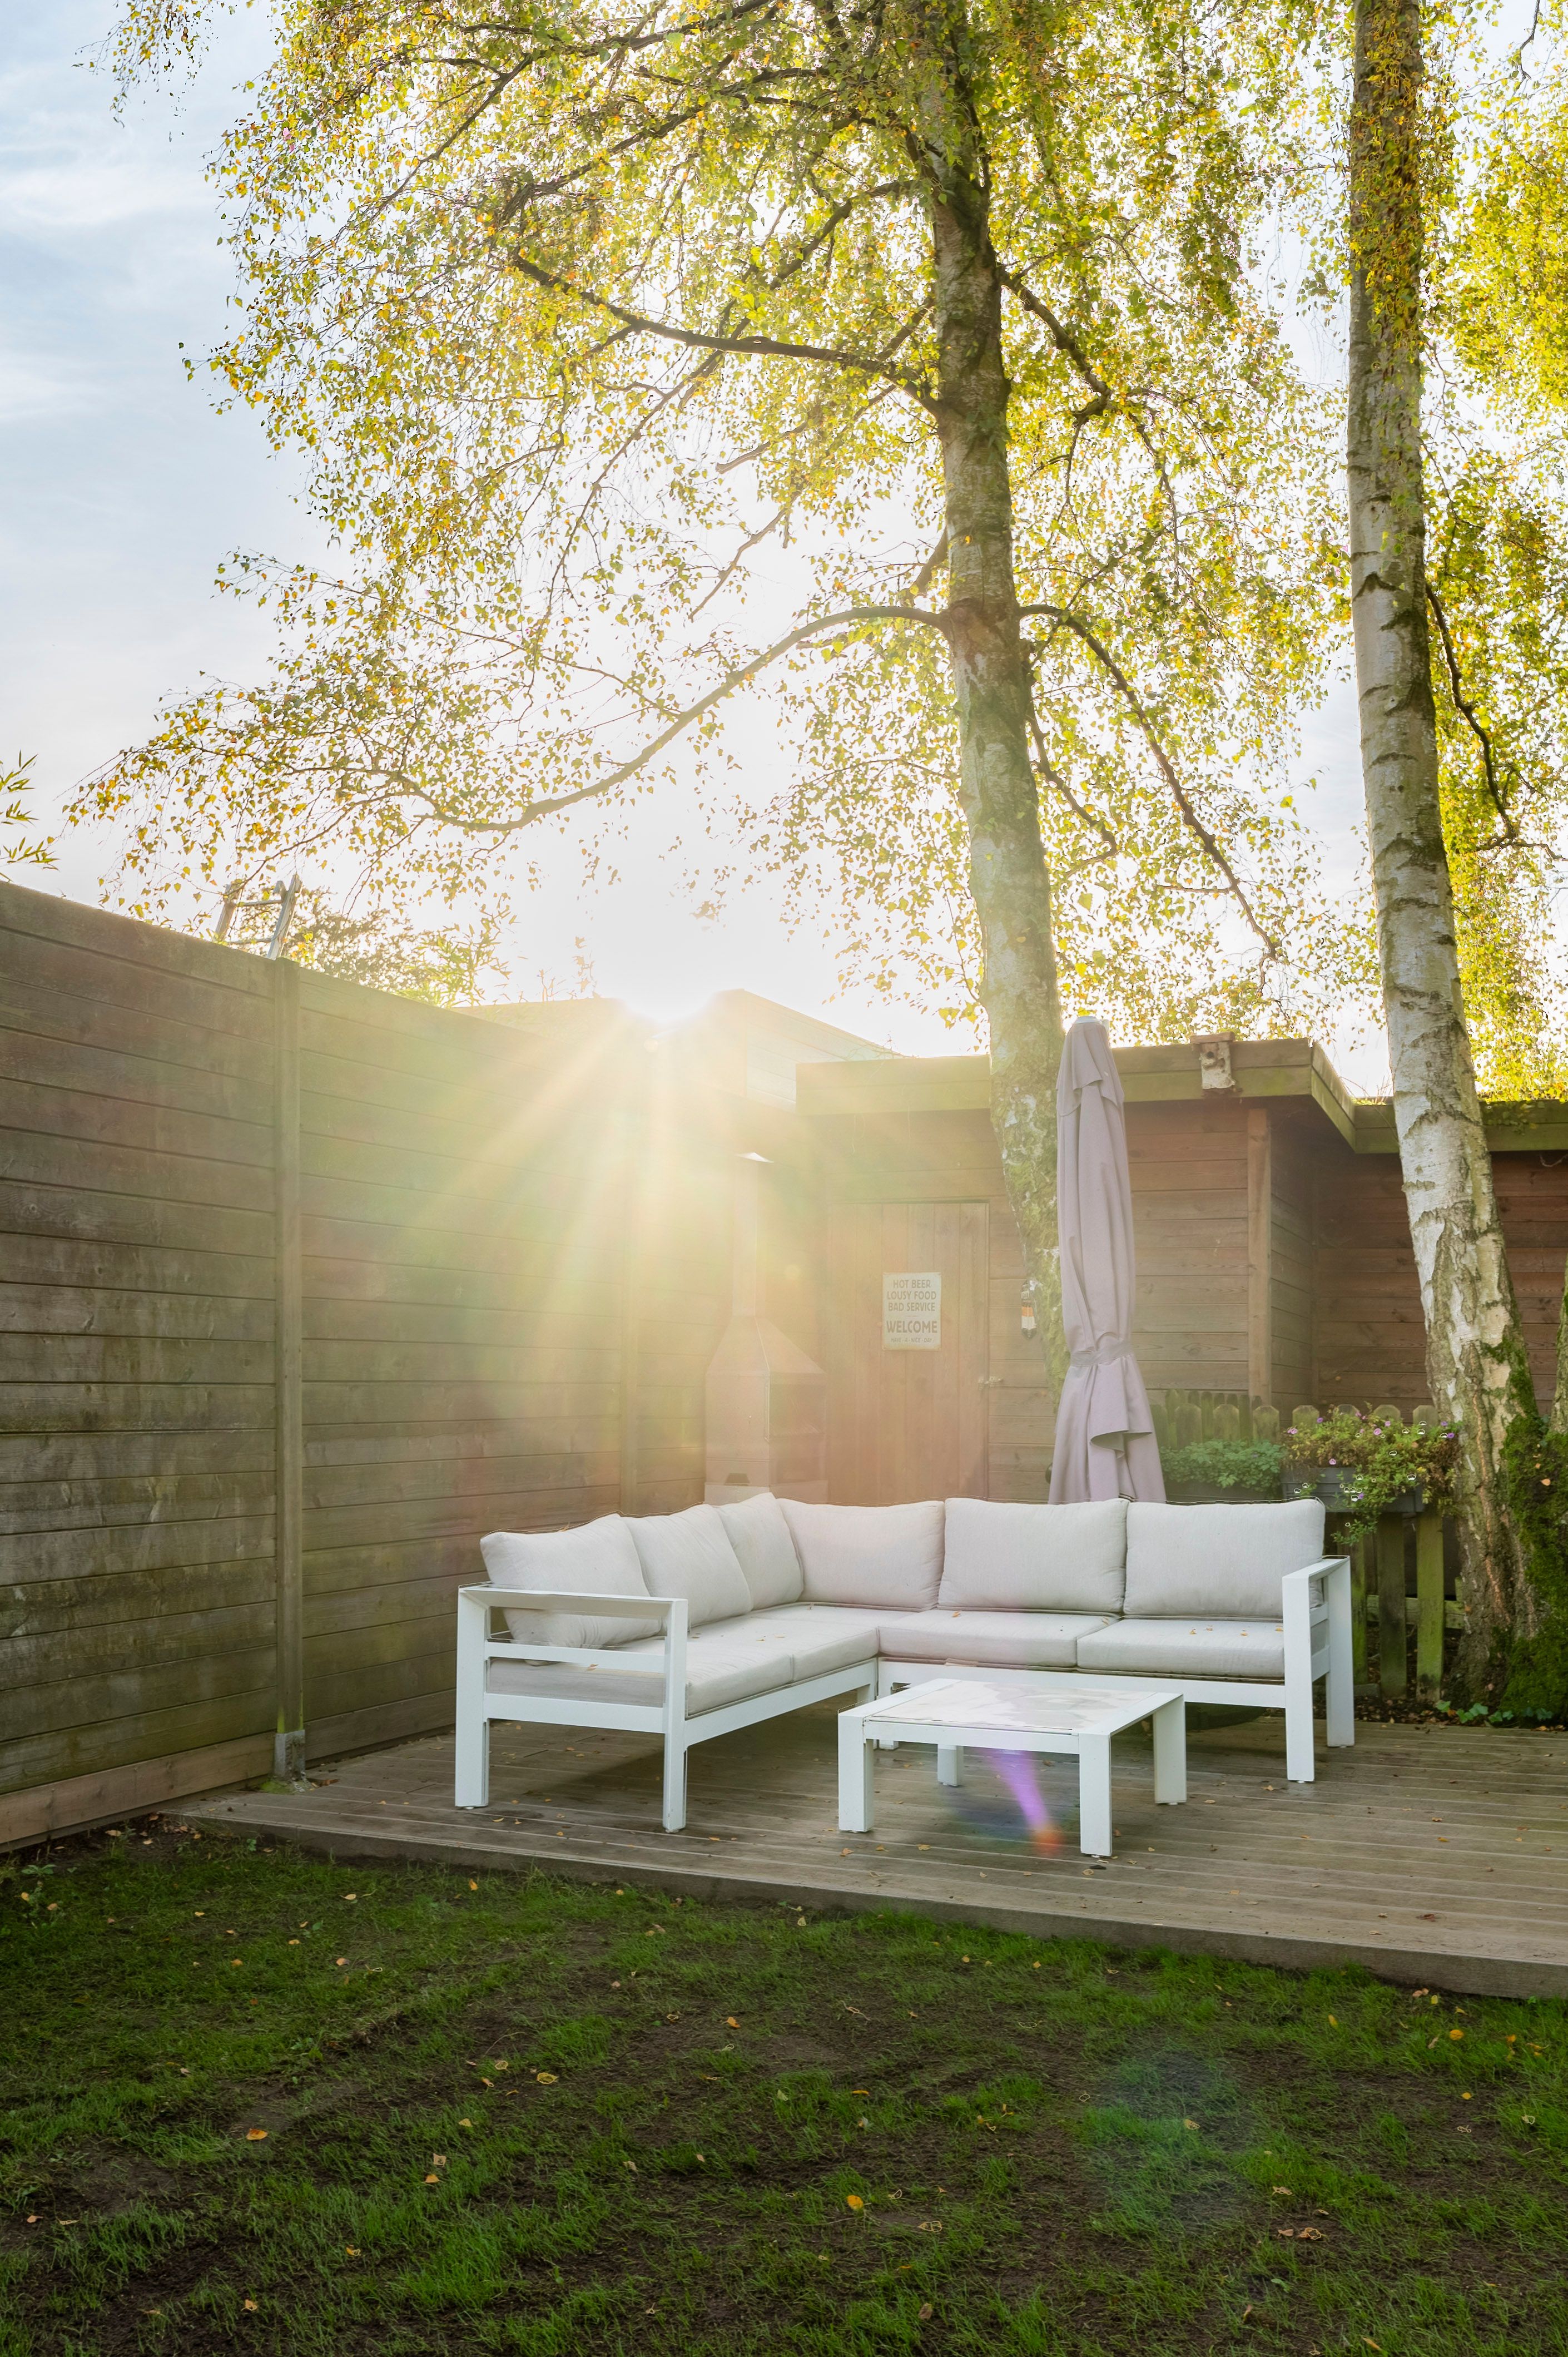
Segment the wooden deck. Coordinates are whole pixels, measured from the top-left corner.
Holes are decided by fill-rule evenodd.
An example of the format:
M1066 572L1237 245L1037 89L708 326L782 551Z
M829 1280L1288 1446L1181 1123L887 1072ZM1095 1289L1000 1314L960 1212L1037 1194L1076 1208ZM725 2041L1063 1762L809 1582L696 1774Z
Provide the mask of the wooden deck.
M1190 1733L1188 1804L1155 1810L1147 1738L1116 1739L1115 1858L1092 1867L1079 1855L1070 1763L1041 1762L1040 1786L1063 1838L1055 1855L1042 1855L1026 1840L1019 1807L984 1759L972 1759L959 1793L938 1787L929 1749L878 1754L876 1831L854 1837L836 1830L834 1715L811 1711L700 1747L691 1756L691 1824L679 1835L660 1829L659 1748L646 1738L575 1730L495 1729L491 1805L480 1813L453 1808L451 1737L427 1737L315 1770L324 1781L310 1794L231 1793L187 1807L183 1814L231 1831L264 1831L346 1858L398 1858L635 1881L693 1895L841 1910L902 1908L1046 1935L1084 1936L1304 1967L1356 1963L1393 1979L1471 1994L1568 1996L1568 1738L1524 1731L1361 1725L1353 1752L1319 1753L1319 1781L1305 1788L1285 1782L1280 1717Z

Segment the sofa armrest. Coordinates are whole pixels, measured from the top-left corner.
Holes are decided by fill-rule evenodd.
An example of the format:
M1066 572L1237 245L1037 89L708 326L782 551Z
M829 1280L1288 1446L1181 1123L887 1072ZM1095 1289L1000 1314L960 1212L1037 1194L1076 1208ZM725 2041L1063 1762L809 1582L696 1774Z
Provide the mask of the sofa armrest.
M634 1620L653 1617L664 1623L660 1641L667 1715L676 1695L683 1705L689 1609L688 1599L516 1588L487 1585L458 1589L457 1684L459 1699L471 1693L482 1699L487 1662L509 1658L566 1663L581 1666L626 1667L627 1656L612 1649L574 1647L490 1637L488 1626L491 1607L512 1605L598 1614Z
M1326 1599L1331 1591L1331 1584L1348 1583L1350 1566L1349 1556L1325 1557L1283 1577L1282 1582L1282 1602L1305 1591L1310 1600L1312 1581L1324 1581Z

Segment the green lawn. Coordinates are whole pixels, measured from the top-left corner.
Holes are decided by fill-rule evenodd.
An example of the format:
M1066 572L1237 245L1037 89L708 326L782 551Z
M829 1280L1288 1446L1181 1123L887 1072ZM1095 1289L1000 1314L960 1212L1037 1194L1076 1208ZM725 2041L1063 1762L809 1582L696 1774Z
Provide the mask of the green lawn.
M1081 2352L1380 2351L1390 2357L1568 2351L1568 2124L1563 2007L1412 1996L1356 1974L1313 1976L952 1929L911 1916L848 1919L677 1902L624 1889L354 1866L135 1824L0 1870L0 2357L99 2357L99 2352Z

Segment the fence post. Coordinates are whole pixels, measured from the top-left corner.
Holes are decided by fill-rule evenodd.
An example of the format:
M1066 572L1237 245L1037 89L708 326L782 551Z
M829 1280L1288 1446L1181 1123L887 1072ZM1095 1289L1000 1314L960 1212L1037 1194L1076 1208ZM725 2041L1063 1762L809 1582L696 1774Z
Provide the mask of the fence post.
M1444 1595L1443 1518L1437 1512L1423 1512L1416 1523L1417 1642L1417 1686L1423 1696L1435 1696L1441 1686L1443 1676L1445 1614Z
M1367 1605L1368 1590L1367 1560L1369 1541L1359 1537L1350 1546L1353 1672L1353 1684L1359 1687L1369 1684Z
M1403 1517L1385 1514L1379 1519L1376 1537L1378 1567L1380 1678L1384 1695L1404 1695L1407 1684L1405 1576L1405 1524Z
M299 968L284 957L274 963L274 1090L275 1450L275 1622L277 1703L274 1781L291 1787L305 1781L306 1742L303 1646L303 1491L302 1271L300 1214Z

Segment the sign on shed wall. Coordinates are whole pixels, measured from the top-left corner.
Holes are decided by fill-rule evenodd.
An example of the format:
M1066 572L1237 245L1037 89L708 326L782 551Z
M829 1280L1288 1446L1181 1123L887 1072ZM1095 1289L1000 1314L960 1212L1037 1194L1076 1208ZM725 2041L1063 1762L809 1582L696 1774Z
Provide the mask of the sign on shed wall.
M885 1272L883 1275L883 1347L886 1350L939 1350L941 1342L940 1272Z

